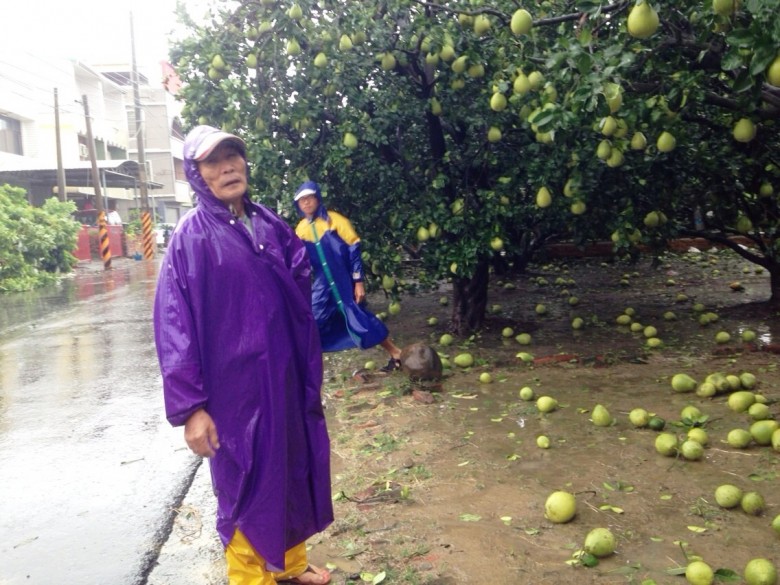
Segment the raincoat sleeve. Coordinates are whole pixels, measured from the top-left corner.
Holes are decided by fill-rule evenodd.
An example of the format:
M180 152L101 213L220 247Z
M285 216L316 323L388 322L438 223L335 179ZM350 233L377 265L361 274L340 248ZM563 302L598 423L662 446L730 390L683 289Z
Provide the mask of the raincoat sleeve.
M173 246L171 246L161 268L156 291L154 310L154 329L157 351L163 379L163 386L166 417L173 426L182 426L195 411L206 406L207 398L203 385L201 360L197 332L189 299L190 291L183 275L187 274L177 264Z
M351 222L344 216L334 212L330 212L331 226L338 234L341 239L347 244L348 248L350 269L353 282L362 282L364 279L364 270L362 261L360 239Z

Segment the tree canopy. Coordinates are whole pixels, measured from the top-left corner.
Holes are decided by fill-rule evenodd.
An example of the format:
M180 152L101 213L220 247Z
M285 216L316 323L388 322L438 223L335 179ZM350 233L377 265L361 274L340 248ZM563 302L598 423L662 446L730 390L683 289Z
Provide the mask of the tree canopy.
M419 259L424 279L454 278L453 326L460 331L478 327L484 314L489 266L511 262L521 266L550 239L565 239L580 243L610 237L619 251L628 252L640 244L659 249L669 237L698 234L727 244L771 272L774 301L780 301L780 246L778 238L780 67L780 0L646 1L548 0L528 6L513 0L444 2L407 0L242 0L220 3L203 22L191 18L182 7L179 14L189 30L171 52L183 82L184 116L188 124L209 123L239 134L248 141L254 194L271 207L290 214L292 192L307 177L322 184L327 204L351 217L363 237L367 265L376 276L396 274L402 257ZM751 239L753 247L741 247L729 238L737 234Z

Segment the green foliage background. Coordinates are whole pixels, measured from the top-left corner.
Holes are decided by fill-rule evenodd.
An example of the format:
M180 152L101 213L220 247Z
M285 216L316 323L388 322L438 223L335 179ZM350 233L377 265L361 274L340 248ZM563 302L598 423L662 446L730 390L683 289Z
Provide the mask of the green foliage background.
M254 193L272 207L290 214L292 192L306 177L321 182L329 205L351 217L363 237L372 273L395 274L401 257L417 258L429 280L452 276L457 287L488 274L484 266L512 262L520 266L549 240L566 239L579 243L611 238L619 252L630 253L642 244L660 250L668 238L696 234L723 242L735 234L751 238L756 248L735 250L770 270L780 300L778 225L780 88L767 84L766 69L780 57L780 0L744 0L729 16L715 13L711 3L699 0L651 1L661 24L652 36L640 40L627 33L629 11L646 1L548 0L526 5L534 24L528 34L514 34L508 23L522 3L511 0L440 2L416 0L331 1L327 0L244 0L218 3L204 21L190 18L182 4L181 17L190 29L171 52L183 80L186 123L208 123L242 135L249 145ZM748 143L735 141L731 128L744 117L757 127L756 137ZM518 77L541 73L542 83L530 90L517 90ZM663 131L676 137L676 149L662 153L655 144ZM595 155L604 140L619 156L608 163ZM538 207L535 195L543 185L553 194L550 206ZM612 115L621 129L610 137L602 134L603 120ZM629 143L637 131L646 136L647 146L636 150ZM497 92L507 99L507 108L498 111L489 104ZM650 211L670 220L651 227L644 223ZM433 224L437 235L422 242L417 233ZM477 31L473 23L486 17L491 25L486 32ZM617 108L606 99L617 87L622 102ZM707 219L703 230L692 221L695 209ZM491 126L502 131L499 141L487 140ZM347 132L358 138L356 149L343 142ZM572 213L574 202L585 204L585 214ZM465 71L455 71L456 58L466 59ZM497 236L505 243L501 251L489 245Z
M48 199L41 208L32 207L28 202L23 189L7 185L0 185L0 292L26 291L54 280L58 274L71 271L77 260L72 253L76 246L79 225L71 215L76 208L73 202L61 202L55 198Z

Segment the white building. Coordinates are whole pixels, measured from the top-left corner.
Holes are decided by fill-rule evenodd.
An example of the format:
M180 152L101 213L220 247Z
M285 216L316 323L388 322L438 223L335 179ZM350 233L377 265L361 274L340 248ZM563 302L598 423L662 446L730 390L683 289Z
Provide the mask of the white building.
M84 63L61 58L42 57L19 50L0 53L0 183L14 184L26 189L30 202L39 206L45 199L57 195L57 138L55 118L55 89L57 94L62 165L65 170L66 196L82 209L95 206L95 192L89 153L84 98L88 105L104 208L116 207L125 222L140 205L140 188L138 181L138 146L136 136L134 95L129 66L90 66ZM157 222L175 223L192 204L188 185L183 175L182 154L183 137L178 116L178 103L162 86L162 71L158 89L139 74L139 89L149 186L148 197Z

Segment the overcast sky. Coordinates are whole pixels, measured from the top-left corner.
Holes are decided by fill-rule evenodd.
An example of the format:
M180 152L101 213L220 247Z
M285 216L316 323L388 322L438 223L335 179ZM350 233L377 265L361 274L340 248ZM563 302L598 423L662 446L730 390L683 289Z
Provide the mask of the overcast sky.
M74 58L89 64L130 63L132 58L130 24L130 12L132 8L136 56L139 68L156 67L160 60L167 60L169 32L176 26L175 10L176 0L132 0L128 3L117 0L18 0L3 2L2 16L3 24L0 40L0 48L11 53L17 48L44 55L54 54ZM197 16L202 15L208 0L187 0L188 10Z

